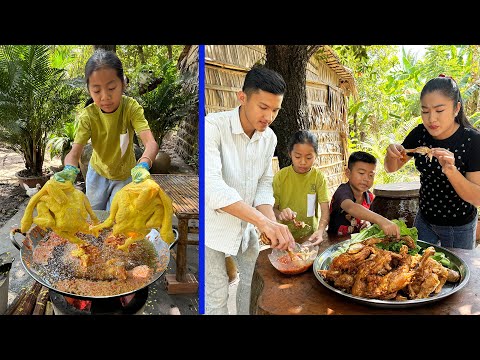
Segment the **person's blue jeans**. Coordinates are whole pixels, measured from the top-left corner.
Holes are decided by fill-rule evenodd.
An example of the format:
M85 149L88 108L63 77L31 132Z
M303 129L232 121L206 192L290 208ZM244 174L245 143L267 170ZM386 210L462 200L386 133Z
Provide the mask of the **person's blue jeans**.
M131 175L128 179L122 181L110 180L96 173L89 163L86 178L86 195L91 205L93 210L104 210L109 211L114 196L119 190L132 181Z
M415 218L414 225L418 231L418 239L435 245L439 245L443 247L470 249L474 249L476 242L476 230L478 218L478 214L470 223L459 226L444 226L429 224L424 218L419 211Z

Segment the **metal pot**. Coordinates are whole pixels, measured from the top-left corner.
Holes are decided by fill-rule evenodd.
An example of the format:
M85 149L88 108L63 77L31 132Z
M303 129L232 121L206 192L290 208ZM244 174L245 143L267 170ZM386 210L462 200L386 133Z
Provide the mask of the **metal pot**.
M133 293L151 284L160 278L164 273L170 261L170 250L176 243L178 239L178 233L176 229L173 229L175 236L175 240L169 245L161 239L158 232L154 229L147 236L154 246L157 253L157 259L161 264L157 268L148 283L130 291L113 295L91 296L72 293L57 289L50 281L47 276L39 271L34 267L33 256L33 251L39 242L44 239L48 232L36 225L25 234L21 233L20 229L16 228L11 230L10 235L11 242L20 252L20 259L23 266L29 275L33 277L36 281L49 288L61 294L71 297L84 299L107 298L123 296ZM93 210L101 222L108 217L108 211ZM14 237L19 233L25 236L21 246ZM30 239L32 246L24 245L29 243Z

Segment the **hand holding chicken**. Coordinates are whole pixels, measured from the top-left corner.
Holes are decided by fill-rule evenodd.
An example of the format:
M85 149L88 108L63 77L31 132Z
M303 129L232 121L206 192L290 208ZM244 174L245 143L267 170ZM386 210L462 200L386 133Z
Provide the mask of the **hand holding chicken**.
M89 215L94 224L98 224L99 220L93 211L89 202L85 194L74 187L71 181L60 182L54 179L50 179L30 200L26 208L21 221L21 231L24 233L30 229L32 222L44 229L49 228L65 239L80 246L86 243L75 235L77 232L90 233L89 228L90 224L86 221ZM33 218L33 212L36 207L37 211L37 216Z
M171 200L154 180L148 178L137 183L133 182L125 186L119 191L118 191L113 199L109 217L101 224L91 227L91 230L95 236L98 236L101 230L113 226L113 235L124 234L127 238L123 245L117 247L127 252L129 246L133 243L142 239L149 233L152 228L161 228L160 233L163 240L169 244L174 241L172 226L173 209Z

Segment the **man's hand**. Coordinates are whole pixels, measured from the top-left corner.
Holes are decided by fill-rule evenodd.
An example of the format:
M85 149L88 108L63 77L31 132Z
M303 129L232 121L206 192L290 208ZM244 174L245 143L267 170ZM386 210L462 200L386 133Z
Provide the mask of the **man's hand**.
M148 164L145 162L141 162L135 166L131 171L132 181L135 183L139 183L151 178Z
M289 250L294 250L295 246L295 241L287 225L281 224L271 220L267 218L267 221L259 228L260 232L265 234L270 242L271 248L276 248L282 250L291 249Z
M398 240L400 237L400 227L388 219L384 218L385 219L378 223L378 224L385 234L387 236L395 236Z
M53 178L57 181L63 183L65 183L65 181L70 181L73 185L75 182L75 180L77 176L80 171L80 169L74 166L70 165L66 165L63 170L54 174Z

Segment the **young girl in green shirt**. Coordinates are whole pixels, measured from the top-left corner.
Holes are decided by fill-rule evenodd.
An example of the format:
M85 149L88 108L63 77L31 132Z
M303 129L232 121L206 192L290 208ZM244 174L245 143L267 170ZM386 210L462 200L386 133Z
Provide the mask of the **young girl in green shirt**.
M94 210L109 210L114 196L119 190L132 181L139 183L149 177L149 170L159 148L144 116L143 108L136 100L123 94L126 85L122 62L114 52L97 49L87 62L85 69L85 75L88 91L93 101L85 108L79 116L79 127L71 150L65 158L65 169L54 175L56 180L61 182L68 181L74 182L79 170L78 165L84 146L91 140L93 151L88 167L86 178L86 194ZM136 132L146 147L137 165L135 159L133 147L133 136Z
M273 181L273 187L275 200L274 211L278 220L286 222L294 220L305 223L310 226L311 234L308 240L315 245L319 244L323 239L323 234L329 221L329 203L327 182L324 176L317 167L313 167L318 151L318 139L314 134L308 131L302 130L295 133L290 140L288 150L293 164L282 169L275 174ZM318 209L320 204L320 215Z

